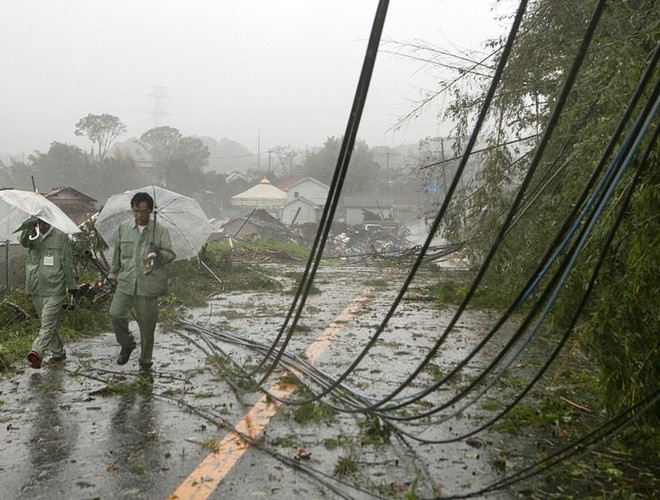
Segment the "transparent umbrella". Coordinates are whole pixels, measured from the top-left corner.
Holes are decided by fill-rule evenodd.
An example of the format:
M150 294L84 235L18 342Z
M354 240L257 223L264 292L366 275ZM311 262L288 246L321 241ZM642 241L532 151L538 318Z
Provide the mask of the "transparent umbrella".
M111 196L107 201L98 216L95 223L96 229L108 246L112 254L119 226L123 221L133 219L133 215L130 204L132 197L139 192L146 192L154 198L154 211L156 222L168 229L177 260L189 259L196 256L213 231L208 219L198 202L192 198L183 195L157 186L147 186Z
M19 242L20 232L16 232L26 220L32 217L36 217L48 223L58 229L68 234L80 232L78 227L59 207L39 193L34 192L10 189L11 190L0 190L0 242L8 241Z

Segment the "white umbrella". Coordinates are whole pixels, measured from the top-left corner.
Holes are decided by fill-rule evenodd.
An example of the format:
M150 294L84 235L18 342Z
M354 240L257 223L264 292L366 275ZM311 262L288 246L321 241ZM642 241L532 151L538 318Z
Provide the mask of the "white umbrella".
M107 201L99 214L94 226L109 247L112 254L120 223L134 218L130 204L132 197L139 192L145 192L153 196L156 223L168 229L177 261L196 257L199 251L213 231L207 217L197 201L187 196L155 186L147 186L111 196Z
M54 227L68 234L80 232L78 227L59 207L39 193L34 192L10 189L11 190L0 190L0 241L11 241L18 242L20 238L20 233L15 233L22 223L32 216L37 217Z

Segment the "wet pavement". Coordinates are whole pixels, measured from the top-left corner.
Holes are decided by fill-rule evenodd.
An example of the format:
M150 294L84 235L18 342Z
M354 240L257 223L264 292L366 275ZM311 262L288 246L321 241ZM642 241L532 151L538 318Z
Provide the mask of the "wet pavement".
M202 461L263 394L241 387L230 362L210 363L206 354L216 348L240 366L254 366L261 358L257 352L195 331L161 324L156 335L153 378L144 378L137 374L137 352L123 368L114 363L118 349L111 333L67 345L69 360L65 366L22 370L0 380L0 478L4 498L167 498L186 481ZM402 498L413 490L418 498L457 495L476 490L500 478L493 466L498 447L506 445L498 434L438 444L421 444L408 437L392 434L388 443L365 440L365 415L341 412L302 419L299 406L285 405L270 420L264 432L220 481L210 498ZM367 293L365 301L349 319L342 320L314 366L336 376L346 369L373 334L398 291L407 269L377 266L323 266L314 284L318 291L310 296L287 351L302 354L360 293ZM389 326L346 383L368 397L381 397L396 388L418 365L451 317L451 311L439 311L422 291L432 277L423 273L390 321ZM273 265L269 272L283 285L280 293L220 293L211 297L207 307L187 311L186 321L208 331L233 332L247 340L270 344L276 337L293 297L296 275L303 269ZM492 318L482 313L471 313L458 323L451 338L433 362L434 370L424 372L399 397L414 393L440 373L446 373L480 338ZM469 409L441 425L405 428L410 432L429 440L447 440L477 426L484 418L482 410ZM445 400L452 391L444 389L407 409L413 413ZM278 370L265 386L270 387L285 373ZM470 369L478 370L484 362L477 355ZM512 498L501 491L486 498Z

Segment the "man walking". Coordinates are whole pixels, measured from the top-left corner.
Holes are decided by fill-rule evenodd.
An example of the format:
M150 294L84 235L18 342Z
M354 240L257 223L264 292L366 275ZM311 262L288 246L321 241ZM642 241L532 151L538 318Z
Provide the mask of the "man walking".
M66 361L66 350L57 330L58 320L65 304L67 289L72 294L77 291L75 280L71 247L69 237L43 220L35 218L27 220L23 225L24 229L21 234L20 243L29 250L26 265L26 291L32 298L40 324L40 330L27 356L30 366L35 369L40 369L47 350L51 352L53 356L45 362L52 365Z
M109 311L112 327L121 348L116 361L120 366L126 364L136 346L134 338L129 329L129 318L132 309L140 331L140 342L141 348L139 360L140 372L151 372L155 329L158 318L158 297L167 294L168 265L176 258L168 230L150 218L154 205L153 199L148 193L140 192L133 196L131 203L134 219L120 223L112 261L110 277L118 282Z

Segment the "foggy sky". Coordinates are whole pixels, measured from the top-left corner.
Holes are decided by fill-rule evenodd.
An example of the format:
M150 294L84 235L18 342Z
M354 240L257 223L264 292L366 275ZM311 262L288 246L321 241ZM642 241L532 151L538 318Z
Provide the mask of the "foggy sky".
M74 135L75 123L89 113L118 115L129 131L117 140L138 137L153 126L166 125L179 129L182 134L232 139L255 151L288 144L300 148L321 145L328 136L340 136L344 133L378 1L370 0L65 0L3 1L0 17L0 48L3 66L0 78L0 156L46 152L52 140L89 148L89 140ZM420 138L446 133L447 129L435 117L443 104L441 100L415 121L398 131L390 130L399 118L411 110L422 89L437 88L438 73L432 74L415 62L380 52L358 136L372 146L418 142ZM447 50L459 47L481 50L481 41L505 32L507 23L494 21L493 0L391 0L382 41L408 42L422 40ZM155 113L156 94L161 92L159 113ZM380 48L395 49L386 43Z

